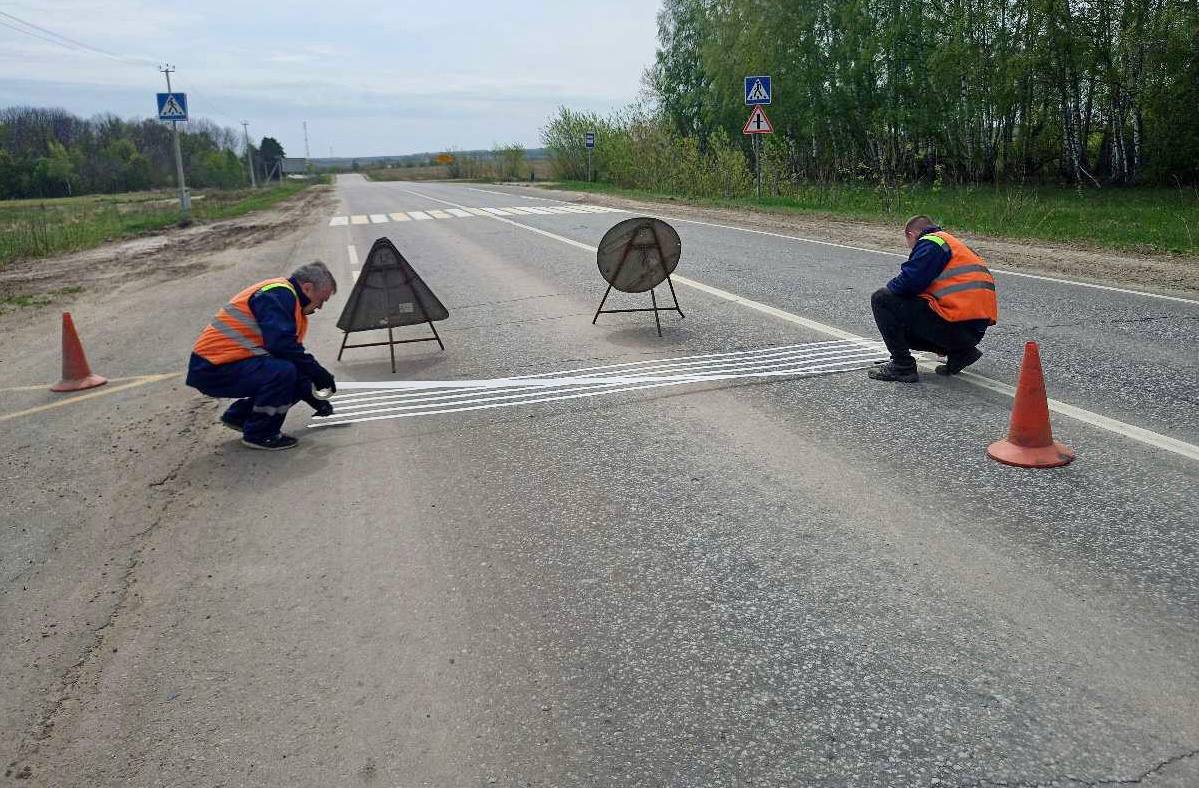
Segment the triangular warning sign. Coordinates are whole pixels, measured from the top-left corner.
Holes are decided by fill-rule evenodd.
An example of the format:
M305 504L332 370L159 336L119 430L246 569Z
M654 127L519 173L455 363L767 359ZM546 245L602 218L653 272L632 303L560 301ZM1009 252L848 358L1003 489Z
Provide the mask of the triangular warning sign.
M448 319L448 311L388 238L379 238L372 246L357 280L337 323L337 327L347 333L351 332L398 327Z
M755 106L743 129L743 134L766 134L773 133L773 127L761 106Z

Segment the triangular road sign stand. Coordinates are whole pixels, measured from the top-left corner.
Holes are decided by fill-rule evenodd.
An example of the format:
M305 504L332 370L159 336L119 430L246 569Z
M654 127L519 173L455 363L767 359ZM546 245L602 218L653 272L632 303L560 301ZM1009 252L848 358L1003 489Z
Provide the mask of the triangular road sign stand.
M379 238L372 247L336 326L345 332L338 356L339 362L345 349L381 346L389 346L392 369L395 374L395 345L435 340L445 350L432 322L448 318L448 311L388 238ZM395 341L393 328L421 324L429 325L433 336ZM349 334L357 331L380 330L386 328L388 333L387 342L348 344Z
M678 301L669 273L665 280L668 285L674 302L673 306L659 307L656 300L656 288L650 288L652 308L602 309L613 287L610 283L593 318L593 326L601 314L641 312L649 311L654 313L658 336L662 338L662 331L659 312L677 312L681 317L685 318Z

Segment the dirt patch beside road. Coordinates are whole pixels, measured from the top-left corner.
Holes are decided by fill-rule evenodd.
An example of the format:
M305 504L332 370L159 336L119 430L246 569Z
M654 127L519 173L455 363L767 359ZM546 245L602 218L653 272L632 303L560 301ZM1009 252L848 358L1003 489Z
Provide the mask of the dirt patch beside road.
M1042 242L1020 242L970 234L962 237L996 268L1060 277L1186 296L1199 295L1199 259L1164 255L1153 256L1099 251ZM639 201L595 193L566 192L579 202L675 215L682 218L748 227L883 251L906 254L901 230L890 225L809 215L760 212L735 209L698 207L671 200L657 202Z
M18 308L10 303L17 299L46 304L61 295L75 293L82 289L112 288L136 281L140 283L163 281L183 274L191 275L205 270L211 263L212 253L228 248L249 248L314 221L317 216L328 212L337 200L331 186L314 186L271 208L231 219L155 232L139 238L105 244L96 248L48 258L20 261L0 270L0 313Z

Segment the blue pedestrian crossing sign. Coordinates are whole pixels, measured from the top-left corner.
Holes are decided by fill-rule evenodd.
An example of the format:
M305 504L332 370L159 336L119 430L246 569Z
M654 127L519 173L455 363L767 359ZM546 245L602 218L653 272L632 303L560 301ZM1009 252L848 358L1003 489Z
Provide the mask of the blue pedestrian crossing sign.
M754 75L744 77L745 105L771 105L772 92L771 87L771 77L767 75Z
M157 93L158 120L167 121L188 121L186 94L173 92L171 93Z

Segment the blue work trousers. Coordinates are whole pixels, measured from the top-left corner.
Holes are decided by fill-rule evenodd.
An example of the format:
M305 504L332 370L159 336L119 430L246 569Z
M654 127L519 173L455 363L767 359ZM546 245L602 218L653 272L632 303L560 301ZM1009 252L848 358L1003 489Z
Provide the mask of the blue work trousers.
M225 412L223 419L227 422L243 424L243 436L252 441L260 441L278 435L288 411L294 404L311 396L312 382L300 374L296 365L289 361L269 356L257 356L230 364L214 365L193 353L186 380L186 384L209 396L236 399Z

